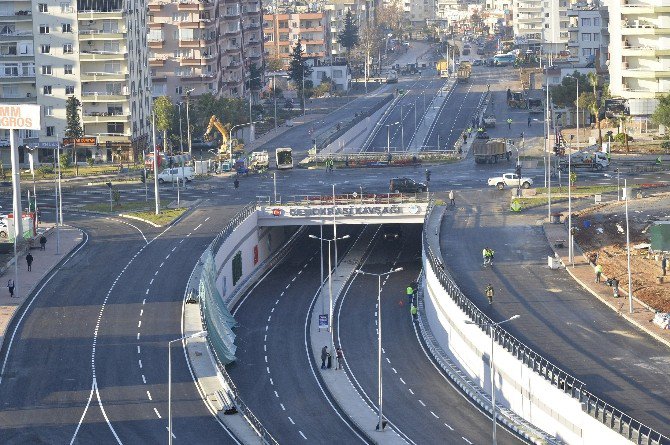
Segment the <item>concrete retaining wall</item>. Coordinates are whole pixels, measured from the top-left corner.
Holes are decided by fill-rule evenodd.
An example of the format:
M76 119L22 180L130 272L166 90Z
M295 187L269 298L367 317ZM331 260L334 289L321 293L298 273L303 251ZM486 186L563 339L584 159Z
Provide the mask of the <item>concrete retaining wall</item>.
M497 405L509 408L534 425L569 444L592 444L596 443L619 444L630 444L628 440L583 411L579 401L554 386L518 360L504 348L494 342L494 357ZM450 297L440 283L429 262L424 258L424 267L426 279L424 292L426 312L430 329L441 346L469 377L478 383L487 393L491 393L490 357L491 345L491 338L477 326L466 324L467 316Z

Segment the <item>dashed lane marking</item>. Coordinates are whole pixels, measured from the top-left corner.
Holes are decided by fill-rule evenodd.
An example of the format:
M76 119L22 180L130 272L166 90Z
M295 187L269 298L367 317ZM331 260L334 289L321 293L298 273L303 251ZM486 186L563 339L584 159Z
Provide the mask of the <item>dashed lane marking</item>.
M143 365L142 367L142 363L141 358L139 361L138 359L139 368L142 369Z
M195 231L199 229L202 225L203 224L200 224L193 229Z
M278 398L279 398L277 391L275 389L274 393L277 399Z
M472 445L472 442L466 438L462 436L462 439L467 443L471 445Z
M391 368L395 374L397 374L397 370L393 367Z
M157 408L154 407L154 411L158 418L161 419L162 419L161 415L160 414L157 409Z
M452 431L454 431L454 428L449 425L446 423L443 424Z
M401 377L400 380L402 384L406 384L406 383Z
M165 262L161 262L161 265L160 263L159 268L163 267L164 263Z
M142 327L141 326L141 320L139 320L138 323L138 328Z
M290 416L288 416L288 420L292 423L291 424L295 425L295 423Z
M432 411L431 410L431 414L437 419L439 419L439 416L437 415Z
M414 394L414 392L410 387L409 391L413 396Z
M280 406L283 411L285 411L286 410L283 404L281 403L280 402Z
M150 391L146 390L148 391L146 391L148 399L151 401L152 401L152 397Z
M137 353L140 354L141 353L140 348L139 344L138 346L137 344Z
M426 407L426 405L423 401L419 399L419 403L424 407Z
M303 431L299 431L300 436L301 435L304 440L307 440L306 436L301 432Z

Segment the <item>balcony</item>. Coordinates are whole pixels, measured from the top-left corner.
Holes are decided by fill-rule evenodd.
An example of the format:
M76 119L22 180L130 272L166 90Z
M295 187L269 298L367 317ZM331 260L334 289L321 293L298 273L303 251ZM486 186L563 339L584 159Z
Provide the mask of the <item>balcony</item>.
M88 20L86 21L95 20L112 20L114 19L119 20L123 20L125 15L125 10L121 9L116 10L110 10L106 11L98 10L82 10L78 11L77 16L79 21Z
M626 99L655 99L653 98L659 99L666 94L663 92L656 92L647 90L637 89L632 89L624 88L624 90L620 92L620 96Z
M154 67L162 67L165 65L165 61L169 59L169 56L165 55L160 55L149 59L149 66Z
M6 23L28 22L32 21L32 10L19 10L17 11L3 11L5 12L0 11L0 22Z
M180 66L199 66L206 65L207 61L203 59L194 57L183 57L179 59Z
M191 38L189 39L180 39L179 41L179 45L180 47L189 48L199 48L206 45L206 40L202 39L195 39Z
M23 38L32 38L33 34L32 30L28 30L24 31L20 31L8 32L0 33L0 41L14 41Z
M225 48L225 52L228 54L235 54L239 53L240 49L241 48L237 45L235 46L228 46Z
M107 142L114 143L130 143L131 141L132 135L129 131L125 133L109 133L103 132L90 134L90 132L86 132L86 137L97 137L99 144L103 144Z
M7 59L11 59L12 61L21 60L26 60L31 59L34 57L34 53L24 54L19 54L13 53L15 54L0 54L0 60Z
M567 41L567 46L570 47L579 47L579 42L576 40L572 40L572 39Z
M130 113L123 113L115 114L117 113L97 112L92 112L88 113L83 113L83 124L106 123L112 122L125 123L130 120Z
M163 3L150 3L148 6L149 12L160 12L163 6Z
M224 30L224 35L227 36L233 36L238 35L241 31L239 27L238 28L232 29L226 28L228 29Z
M29 74L22 73L14 75L8 75L4 73L0 73L0 84L15 84L30 83L35 84L35 73Z
M209 73L207 74L195 74L191 75L179 76L180 79L185 82L193 82L210 81L215 79L216 75L213 73Z
M163 47L164 41L163 39L148 39L148 47L151 48L158 49Z
M178 11L198 11L202 9L204 9L204 5L202 5L198 2L192 1L194 2L189 2L184 0L180 0L178 4Z
M627 68L627 62L623 62L622 77L626 78L643 79L651 79L666 78L670 78L670 69L665 69L661 68L657 69L651 68Z
M122 52L95 50L81 50L80 59L82 62L95 61L121 61L126 60L128 56L126 52Z
M98 92L83 92L80 100L84 103L111 102L126 102L128 99L128 93L123 91L119 91L118 93Z
M0 100L10 104L34 104L37 102L37 98L35 95L29 96L25 95L21 96L15 95L0 95Z
M121 72L86 72L81 74L81 82L102 82L125 81L128 79L128 74L120 71Z
M117 40L124 40L126 36L125 32L118 30L105 30L93 29L81 30L81 28L78 32L79 41L94 41Z
M203 29L211 25L214 25L215 23L213 19L196 19L194 20L178 22L177 26L181 29L199 29L197 28Z
M226 9L223 13L224 20L225 19L230 19L237 18L241 15L240 14L238 9L230 9L226 8Z

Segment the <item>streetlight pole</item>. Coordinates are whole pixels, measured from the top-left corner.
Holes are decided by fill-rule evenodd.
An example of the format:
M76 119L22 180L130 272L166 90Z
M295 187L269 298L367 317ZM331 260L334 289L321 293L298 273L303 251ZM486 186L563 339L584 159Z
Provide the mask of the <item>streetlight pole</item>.
M359 269L355 270L355 273L365 275L376 276L378 280L377 311L378 355L378 423L376 429L380 431L384 431L383 416L383 386L382 371L381 367L382 363L382 329L381 306L381 278L396 272L403 271L402 267L398 268L392 269L387 272L379 274L367 272L365 272Z
M390 154L390 127L398 124L400 122L394 122L396 123L386 124L385 125L387 128L387 153Z
M195 89L190 89L186 91L186 109L187 139L189 155L192 155L192 146L191 137L190 124L189 113L190 95L194 90Z
M491 338L491 349L489 363L490 361L491 389L492 417L493 421L492 434L492 444L497 445L496 430L497 423L496 416L496 405L495 372L493 356L494 350L494 329L500 325L516 319L520 317L520 315L513 315L513 316L505 320L495 323L484 323L481 325L489 328L489 334ZM470 320L466 320L465 324L478 324Z
M154 181L155 205L155 214L158 215L160 214L160 198L159 194L158 171L158 157L159 155L156 142L156 135L155 114L155 110L152 109L152 138L154 158L153 159Z
M172 436L173 438L172 429L172 376L171 353L171 346L174 342L186 340L194 338L202 337L207 335L207 331L201 331L196 333L186 336L181 337L177 339L172 340L168 342L168 441L169 445L172 445Z
M629 225L628 206L628 202L630 191L627 187L627 179L624 179L625 201L626 228L627 255L627 261L628 283L629 307L629 312L633 314L632 285L631 261L630 248L630 236Z
M182 126L182 117L181 110L182 102L178 102L177 104L179 112L179 126L180 146L180 152L183 153L183 145Z
M331 350L335 351L334 350L334 340L333 317L333 304L332 281L331 247L331 243L335 242L339 240L347 239L351 236L345 235L339 238L335 237L331 239L320 237L310 234L309 237L313 239L317 239L321 242L328 242L328 278L329 300L329 312L328 316L329 320L329 325L331 341Z
M274 109L274 121L275 131L278 127L277 118L277 107L276 86L276 74L273 74L273 89Z

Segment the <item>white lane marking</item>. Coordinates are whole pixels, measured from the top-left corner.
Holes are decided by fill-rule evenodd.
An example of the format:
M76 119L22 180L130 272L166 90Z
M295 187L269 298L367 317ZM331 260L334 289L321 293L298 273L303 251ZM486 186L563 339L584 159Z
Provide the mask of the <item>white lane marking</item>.
M402 379L404 378L400 378L401 383L406 384L406 382Z
M142 304L143 305L145 305L146 301L146 299L143 299ZM153 279L152 280L153 282Z
M268 318L268 322L272 321L271 320L271 314Z
M265 334L264 338L264 342L267 341L267 334Z
M210 218L211 217L207 217L204 221L205 222L207 222Z
M423 401L419 399L419 403L424 407L426 407L426 405Z
M409 391L413 396L414 394L414 393L412 389L410 387Z
M142 365L142 363L141 358L140 360L138 360L140 370L143 366Z
M157 409L157 408L154 407L155 414L156 414L159 419L161 419L162 418L160 414Z
M304 438L302 439L307 440L306 436L301 432L303 431L299 431L299 434Z
M294 425L295 425L295 423L290 416L288 416L288 420Z
M439 416L437 415L432 411L431 410L431 414L437 419L439 419Z
M143 383L146 384L146 379L144 374L142 374L142 377L141 375Z
M154 279L153 277L150 281L150 285L152 285L154 281Z
M466 438L462 436L462 439L467 443L471 445L472 445L472 442L470 441Z
M295 281L297 277L294 276L292 280L291 281L291 282L295 282Z
M397 374L397 370L396 369L392 367L391 370L392 368L393 372Z
M270 374L270 370L269 367L266 367L266 370L268 374Z
M156 273L153 275L157 276L159 272L158 270L154 272Z
M181 239L179 242L179 244L183 243L184 241L184 239Z
M280 295L280 297L284 296L285 292L283 290ZM279 302L279 300L276 301Z
M186 237L190 237L192 233L188 233L186 236Z
M139 344L138 346L137 344L137 353L140 354L141 353L140 348Z
M280 300L278 298L275 303L275 305L279 303ZM283 296L283 293L282 294Z
M286 410L283 404L281 403L280 402L280 406L283 411L285 411Z
M390 364L391 363L389 358L387 356L386 358L387 362Z
M171 252L174 252L175 251L177 247L176 246L172 248Z
M141 320L139 320L138 323L138 328L142 327L141 326Z
M145 292L145 295L148 295L149 291L148 287Z
M140 338L140 334L138 331L137 336L137 340L141 339Z
M141 309L140 316L141 318L143 315L143 309Z
M146 390L148 391L146 391L148 399L151 401L152 401L152 397L150 391Z
M274 306L271 310L271 313L273 313L275 309L275 308Z
M271 377L270 380L271 385L274 385L273 379Z
M266 325L265 330L268 331L269 327L270 326Z
M264 357L266 364L268 361L267 355L266 354Z
M267 346L268 345L264 344L264 352L267 352Z
M195 231L199 229L202 225L202 223L200 224L193 229Z
M298 273L299 276L302 272L302 270L299 270Z
M443 424L452 431L455 429L446 423Z
M163 267L164 263L165 262L161 262L161 265L160 263L159 268Z
M277 399L278 398L279 398L277 391L275 389L274 393Z
M288 289L290 287L290 283L288 284L287 284L285 289Z
M171 254L168 254L165 259L168 260L169 259Z

